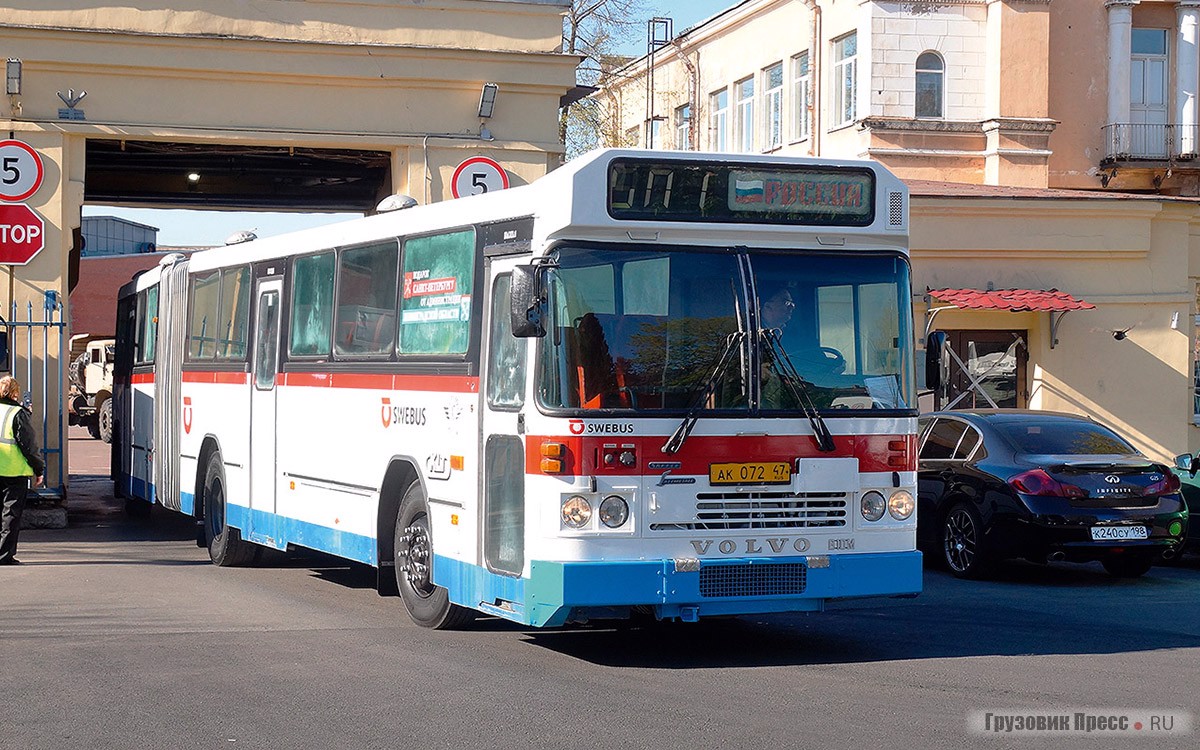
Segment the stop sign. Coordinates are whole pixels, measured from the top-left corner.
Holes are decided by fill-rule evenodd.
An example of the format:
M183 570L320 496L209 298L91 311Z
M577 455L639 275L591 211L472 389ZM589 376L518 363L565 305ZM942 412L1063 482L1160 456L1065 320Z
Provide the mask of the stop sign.
M15 265L26 265L44 248L44 224L42 218L25 204L0 204L0 264Z

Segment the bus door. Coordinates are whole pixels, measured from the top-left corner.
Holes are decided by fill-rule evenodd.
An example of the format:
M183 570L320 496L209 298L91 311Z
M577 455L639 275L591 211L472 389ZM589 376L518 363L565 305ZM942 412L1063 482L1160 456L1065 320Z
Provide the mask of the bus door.
M510 269L517 261L505 259L489 262L487 280L491 290L485 338L483 432L481 528L482 532L482 556L488 569L502 575L521 576L525 562L525 527L524 482L525 472L523 415L526 393L528 344L535 340L512 337L510 314Z
M250 434L250 506L252 510L250 532L255 537L276 537L273 525L254 524L253 518L262 518L261 513L274 514L276 510L276 377L279 367L279 338L282 292L282 278L276 277L259 280L256 288L254 350L252 374Z

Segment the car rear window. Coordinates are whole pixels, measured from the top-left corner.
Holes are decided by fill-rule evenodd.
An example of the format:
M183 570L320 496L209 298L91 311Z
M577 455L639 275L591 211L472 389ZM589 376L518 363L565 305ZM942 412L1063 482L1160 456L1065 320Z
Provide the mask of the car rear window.
M1046 421L1033 420L1007 421L996 424L997 429L1020 453L1054 455L1136 455L1136 450L1129 444L1110 430L1097 424L1062 420Z

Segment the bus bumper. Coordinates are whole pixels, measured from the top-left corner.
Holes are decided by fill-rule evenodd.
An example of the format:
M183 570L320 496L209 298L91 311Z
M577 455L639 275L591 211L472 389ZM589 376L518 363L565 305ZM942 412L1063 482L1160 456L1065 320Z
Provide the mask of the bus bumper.
M584 562L532 561L530 579L500 577L479 568L439 556L435 562L435 582L450 590L453 602L540 628L584 620L628 617L633 608L651 609L657 618L693 621L703 616L805 611L820 611L828 600L884 596L911 596L921 592L922 560L920 551L769 558L739 558L693 561L660 560L646 561Z

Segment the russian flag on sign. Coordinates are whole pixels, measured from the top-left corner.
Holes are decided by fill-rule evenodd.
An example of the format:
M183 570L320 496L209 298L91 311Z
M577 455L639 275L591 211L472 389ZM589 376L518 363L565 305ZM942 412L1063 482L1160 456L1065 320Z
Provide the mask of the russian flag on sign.
M762 180L747 180L735 179L734 189L735 195L735 202L740 203L761 203L764 199L764 184Z

